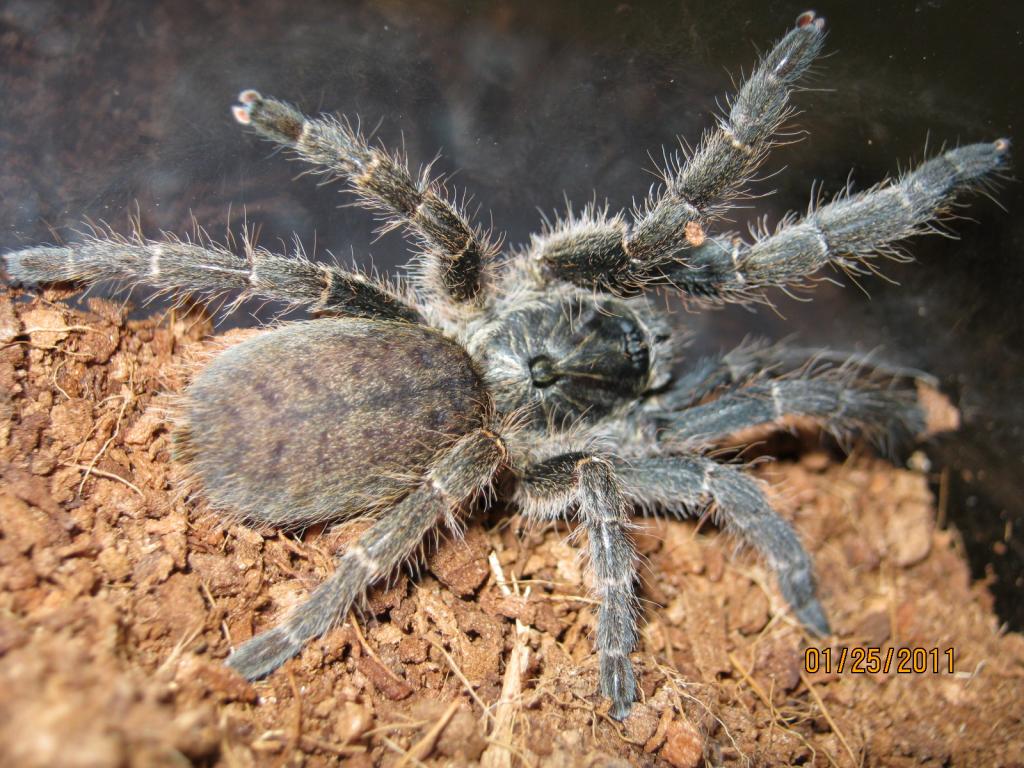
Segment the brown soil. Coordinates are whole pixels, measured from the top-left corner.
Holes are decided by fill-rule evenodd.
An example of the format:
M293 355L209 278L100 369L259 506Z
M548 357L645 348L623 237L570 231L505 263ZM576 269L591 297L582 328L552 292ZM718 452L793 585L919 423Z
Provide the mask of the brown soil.
M956 533L938 526L925 475L862 456L840 464L821 451L758 468L779 510L796 525L816 560L823 598L836 631L831 645L814 643L788 618L766 568L707 524L643 520L637 538L645 558L646 627L635 657L645 698L623 724L610 720L599 696L590 638L596 618L580 565L562 530L519 532L515 515L495 513L471 525L463 542L441 544L419 574L373 592L363 617L329 633L264 681L252 686L221 665L230 647L266 627L328 573L346 535L309 532L301 539L235 525L225 528L174 489L162 393L181 388L185 363L209 345L210 323L197 315L127 321L122 306L94 299L80 312L49 300L22 302L0 293L0 763L7 766L350 765L621 766L632 765L959 765L1024 765L1024 640L1001 631L985 586L971 583ZM938 648L941 673L805 673L804 648L830 647L834 665L846 648ZM955 672L944 671L948 648L955 652Z

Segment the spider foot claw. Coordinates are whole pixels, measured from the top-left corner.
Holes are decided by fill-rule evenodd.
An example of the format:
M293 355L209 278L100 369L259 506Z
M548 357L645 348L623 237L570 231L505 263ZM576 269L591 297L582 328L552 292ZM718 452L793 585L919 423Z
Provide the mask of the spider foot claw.
M798 565L785 570L780 574L779 581L780 590L797 618L807 629L819 636L826 636L832 633L827 617L816 595L815 582L809 561L804 561Z
M636 681L631 661L627 655L612 655L602 654L600 661L600 687L602 694L609 698L612 704L609 714L614 720L622 720L628 716L633 703L636 699Z
M233 105L232 110L235 120L244 125L250 125L266 138L286 144L294 144L301 136L305 121L303 115L285 103L265 98L255 89L245 89L237 97L240 104Z
M817 17L816 12L812 10L808 10L798 16L796 23L796 28L803 28L813 24L819 31L824 29L826 19Z
M241 645L226 659L226 664L250 681L264 677L300 651L303 643L296 643L282 626L254 637Z
M793 607L795 615L802 625L819 637L824 637L830 635L831 631L829 623L824 611L820 603L817 599L812 597L801 605Z
M237 122L244 125L249 125L252 121L252 112L254 107L262 103L263 99L260 93L252 89L247 89L240 92L237 98L240 103L232 107L232 112Z
M238 100L245 105L251 105L262 101L262 97L260 93L253 89L245 89L238 96Z

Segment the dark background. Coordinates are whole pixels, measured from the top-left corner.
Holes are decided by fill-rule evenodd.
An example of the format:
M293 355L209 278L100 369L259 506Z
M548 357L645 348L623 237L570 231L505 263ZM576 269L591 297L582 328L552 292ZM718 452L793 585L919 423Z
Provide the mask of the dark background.
M137 204L145 233L190 232L192 215L218 239L247 219L271 247L297 233L307 248L391 270L406 257L398 234L375 242L369 217L308 177L238 127L228 111L237 93L248 86L293 101L308 111L337 110L360 117L391 147L403 144L414 167L444 151L438 169L455 177L513 244L523 243L545 212L597 198L622 208L647 192L655 156L679 134L696 141L731 82L806 9L803 3L713 0L693 2L251 2L185 0L163 3L19 1L0 3L0 251L76 237L71 229L88 217L124 231ZM803 343L866 350L882 347L884 359L934 372L963 410L965 428L928 445L936 469L949 468L948 520L963 532L976 576L991 581L1002 619L1022 627L1024 408L1023 398L1024 185L1012 180L996 195L1003 208L978 195L955 228L960 239L918 238L911 247L919 263L886 265L891 283L873 278L861 290L823 285L812 304L777 295L778 312L739 309L676 316L680 328L696 332L695 350L715 350L755 333L777 338L796 332ZM831 33L817 76L795 102L806 111L794 122L810 137L775 152L765 170L786 170L760 186L777 194L756 204L772 223L788 208L805 209L813 180L836 192L851 177L861 189L941 146L1007 137L1023 148L1024 10L1005 10L1014 4L922 0L915 2L820 2ZM733 227L744 227L754 210L738 210ZM242 311L230 323L257 322Z

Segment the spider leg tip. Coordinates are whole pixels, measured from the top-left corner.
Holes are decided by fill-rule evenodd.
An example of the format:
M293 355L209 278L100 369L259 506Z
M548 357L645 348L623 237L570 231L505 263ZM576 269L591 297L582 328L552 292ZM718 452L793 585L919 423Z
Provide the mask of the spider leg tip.
M807 10L798 16L796 22L796 28L804 28L812 24L820 31L824 29L825 23L825 18L819 18L814 10Z
M252 121L252 109L264 101L262 95L257 91L253 89L245 89L240 92L237 98L240 104L232 106L232 112L236 120L243 125L249 125Z
M238 94L238 101L245 105L252 105L262 100L261 94L257 91L253 89L245 89Z
M819 601L815 598L812 598L803 605L795 609L795 613L799 621L809 630L818 637L828 637L832 632L830 624Z

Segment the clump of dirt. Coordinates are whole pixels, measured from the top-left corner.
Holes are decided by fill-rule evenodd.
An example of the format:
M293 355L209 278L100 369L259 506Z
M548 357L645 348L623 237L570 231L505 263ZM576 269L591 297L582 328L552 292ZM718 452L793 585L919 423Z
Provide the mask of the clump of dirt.
M1024 640L1001 630L985 585L972 584L955 532L938 527L925 475L862 456L839 463L820 450L755 470L771 484L773 503L795 524L817 563L821 593L836 632L829 643L811 639L789 619L768 571L747 553L734 554L735 541L698 522L640 520L636 538L643 555L646 626L635 656L644 699L622 724L610 719L596 689L595 604L587 595L587 576L562 530L520 532L512 512L475 517L462 541L444 541L429 555L421 573L372 591L365 611L316 642L266 680L252 685L221 665L230 648L274 622L327 574L350 532L307 532L301 539L220 523L177 490L170 462L165 393L181 389L188 361L202 356L213 328L200 313L176 313L134 322L119 305L93 298L81 311L56 303L56 292L28 303L0 293L0 723L0 763L12 766L306 765L439 766L817 765L958 766L1024 764ZM852 672L858 648L895 652L889 672ZM896 673L903 648L938 651L909 659L929 671Z

